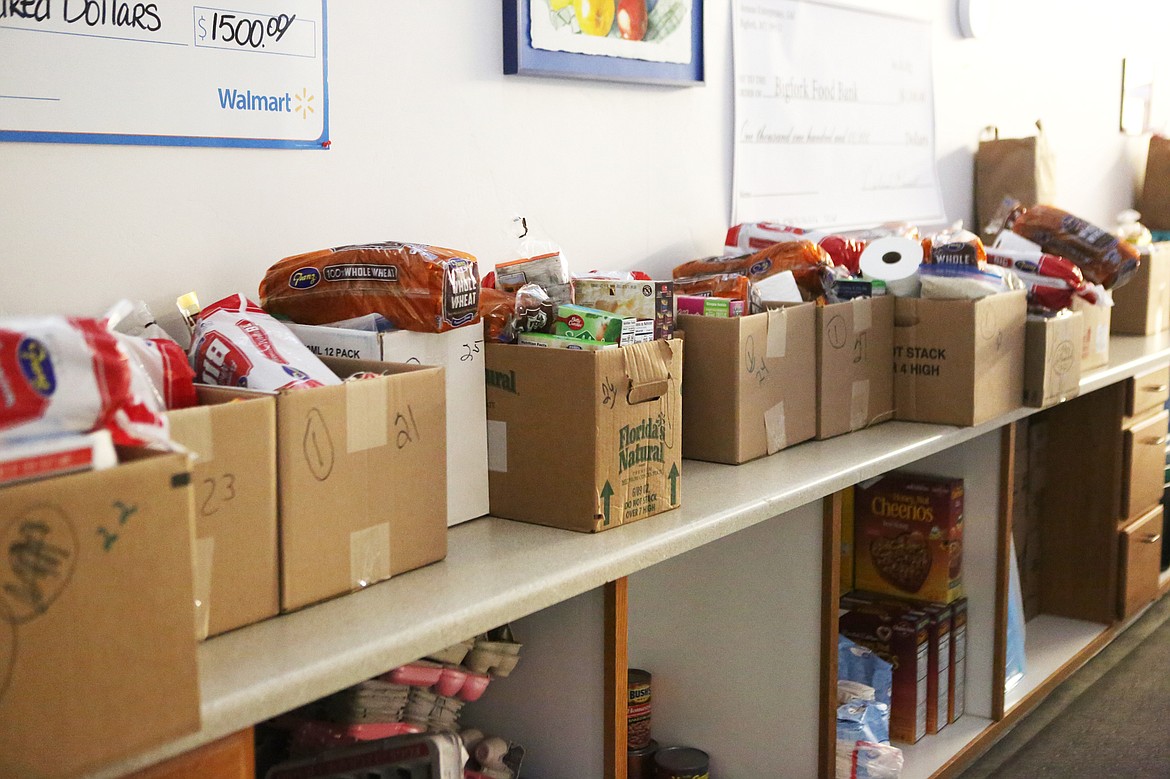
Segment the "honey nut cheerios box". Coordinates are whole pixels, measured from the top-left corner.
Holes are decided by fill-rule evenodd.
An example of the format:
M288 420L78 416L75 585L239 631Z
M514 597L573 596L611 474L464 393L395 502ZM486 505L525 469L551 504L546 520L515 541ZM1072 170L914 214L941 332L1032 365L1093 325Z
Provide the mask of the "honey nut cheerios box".
M902 473L891 473L857 486L855 497L854 544L855 566L855 588L927 602L947 604L962 596L962 554L964 487L961 479Z

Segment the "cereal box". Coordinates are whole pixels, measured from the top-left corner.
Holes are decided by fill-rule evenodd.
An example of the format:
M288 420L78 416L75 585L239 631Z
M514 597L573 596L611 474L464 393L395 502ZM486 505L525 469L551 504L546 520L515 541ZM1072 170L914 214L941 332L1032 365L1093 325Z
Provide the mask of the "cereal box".
M858 486L855 499L854 553L855 557L855 586L859 589L947 605L962 595L961 569L964 491L962 480L902 473L892 473Z

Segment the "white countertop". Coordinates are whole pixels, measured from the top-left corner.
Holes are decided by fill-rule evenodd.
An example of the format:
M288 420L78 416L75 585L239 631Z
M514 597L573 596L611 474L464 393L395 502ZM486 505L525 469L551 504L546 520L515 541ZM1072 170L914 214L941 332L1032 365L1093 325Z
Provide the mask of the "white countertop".
M96 774L95 778L117 776L195 748L479 633L567 599L823 497L859 481L908 464L1033 414L1039 409L1022 408L974 428L892 422L825 441L811 441L738 467L685 460L682 483L682 508L591 536L486 516L450 529L447 559L345 596L211 639L199 646L202 730ZM1170 333L1146 337L1113 337L1110 365L1087 374L1080 384L1084 394L1165 363L1170 357Z

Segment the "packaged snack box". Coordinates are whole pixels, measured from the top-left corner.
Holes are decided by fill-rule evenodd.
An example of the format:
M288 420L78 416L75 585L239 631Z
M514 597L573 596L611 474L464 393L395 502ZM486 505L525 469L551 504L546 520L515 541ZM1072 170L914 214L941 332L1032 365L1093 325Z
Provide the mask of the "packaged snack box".
M860 589L923 601L948 604L962 595L961 571L964 491L962 480L900 473L892 473L857 486L855 502L855 584Z

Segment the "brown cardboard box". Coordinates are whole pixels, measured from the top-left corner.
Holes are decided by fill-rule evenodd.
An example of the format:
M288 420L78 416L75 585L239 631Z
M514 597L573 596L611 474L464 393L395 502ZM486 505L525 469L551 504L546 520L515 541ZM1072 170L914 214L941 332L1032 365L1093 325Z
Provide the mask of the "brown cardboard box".
M279 588L276 466L275 399L265 396L240 400L238 394L216 387L199 387L200 406L168 412L172 438L196 455L194 466L196 636L201 639L274 616L279 612Z
M275 393L281 599L282 613L355 590L444 558L447 548L444 372L442 368L322 357L326 365L343 378L361 370L388 375L331 386ZM225 395L248 397L266 393L220 388Z
M991 296L980 300L954 300L897 298L895 312L894 355L894 375L896 418L900 420L959 425L976 425L1019 407L1022 401L1026 298L1023 290Z
M816 400L815 305L801 304L734 319L679 315L677 326L686 333L687 369L683 387L683 454L686 458L736 464L771 454L816 436Z
M892 371L894 300L890 295L852 300L817 308L817 439L823 439L860 429L892 419L894 414L893 375Z
M962 595L962 553L964 488L962 480L904 473L891 473L856 486L855 498L855 586L860 589L887 595L945 604Z
M6 561L0 576L0 722L0 777L74 777L198 730L200 719L194 625L190 470L186 456L123 452L123 463L108 470L66 476L0 489L0 530Z
M1110 331L1117 334L1148 335L1170 329L1170 243L1154 243L1144 252L1136 275L1125 284L1112 290L1115 305L1111 313Z
M1024 402L1026 406L1043 408L1078 396L1081 371L1081 347L1083 343L1083 315L1079 312L1063 311L1054 317L1027 316L1025 333Z
M1113 306L1089 305L1078 297L1074 297L1071 309L1083 313L1083 342L1081 367L1082 373L1086 371L1107 365L1109 361L1109 341Z
M952 612L950 679L950 696L949 700L950 716L950 724L956 722L965 712L965 680L967 639L966 634L968 603L967 598L960 598L951 604Z
M890 714L890 739L906 743L915 743L926 734L929 637L929 618L923 611L891 607L881 602L847 598L842 600L842 608L848 609L838 617L840 633L858 644L868 648L893 665L893 677Z
M681 505L681 397L683 341L656 340L600 351L563 350L489 343L486 350L486 369L489 457L489 491L492 515L584 532L596 532L644 518Z

